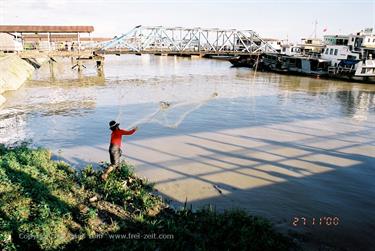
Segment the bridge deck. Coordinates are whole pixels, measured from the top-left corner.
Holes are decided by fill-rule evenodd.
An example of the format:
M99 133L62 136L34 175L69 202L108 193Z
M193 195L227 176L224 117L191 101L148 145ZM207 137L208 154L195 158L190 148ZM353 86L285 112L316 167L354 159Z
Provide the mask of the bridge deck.
M98 53L103 54L157 54L178 55L197 55L201 56L206 55L225 55L229 56L242 55L257 55L261 53L259 52L252 52L228 51L187 51L189 50L183 51L161 50L147 50L135 51L120 49L121 50L110 49L112 50L108 50L98 51Z
M160 50L162 49L154 50L149 50L135 51L123 49L118 50L112 49L110 50L95 51L100 55L117 54L115 55L124 54L140 54L173 55L179 55L183 56L196 55L200 56L209 55L221 55L225 56L248 55L257 55L261 52L251 53L247 52L231 51L188 51L189 50L182 51ZM88 58L94 56L94 50L69 51L45 51L27 50L25 51L17 52L18 55L23 58L32 58L45 56L52 57L65 57Z

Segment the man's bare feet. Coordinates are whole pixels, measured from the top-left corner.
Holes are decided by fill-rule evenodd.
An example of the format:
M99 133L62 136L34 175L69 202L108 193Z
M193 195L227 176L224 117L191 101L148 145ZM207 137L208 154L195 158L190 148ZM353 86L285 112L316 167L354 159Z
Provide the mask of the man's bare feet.
M102 180L105 181L107 180L108 176L108 174L107 173L103 173L101 176Z
M108 168L106 170L105 169L101 177L103 181L104 180L105 181L108 177L108 175L117 167L115 166L112 165L108 166Z

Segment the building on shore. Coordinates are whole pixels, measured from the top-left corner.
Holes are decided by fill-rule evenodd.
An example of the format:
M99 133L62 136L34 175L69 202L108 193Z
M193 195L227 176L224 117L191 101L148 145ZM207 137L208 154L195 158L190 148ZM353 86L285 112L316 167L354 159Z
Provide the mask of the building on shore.
M22 38L16 35L11 34L7 33L0 33L0 51L12 52L17 51L22 51L23 49L23 47Z
M91 33L95 30L93 26L40 26L18 25L0 25L0 51L10 52L24 50L38 50L42 51L57 50L81 50L91 44L110 40L110 38L95 38L91 37ZM89 35L82 38L82 34Z
M113 38L99 37L80 37L79 39L77 34L52 34L50 37L51 49L54 50L67 51L71 51L78 50L78 46L82 50L95 47L98 43L107 42ZM26 49L32 49L39 48L39 50L48 50L48 36L45 34L25 34L22 38Z

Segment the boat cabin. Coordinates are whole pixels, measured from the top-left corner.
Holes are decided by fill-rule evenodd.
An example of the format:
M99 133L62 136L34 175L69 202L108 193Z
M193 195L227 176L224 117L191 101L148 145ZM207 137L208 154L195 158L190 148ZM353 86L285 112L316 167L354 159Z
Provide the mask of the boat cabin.
M327 45L321 55L322 59L331 61L331 65L333 66L337 66L340 62L342 60L357 60L361 59L359 53L354 53L350 51L348 46L346 45Z
M292 73L296 74L311 75L326 75L328 72L328 68L330 65L330 61L314 57L300 56L273 54L270 53L263 56L263 64L267 69L279 72Z
M301 47L290 44L286 45L283 45L281 51L282 54L289 55L300 55L302 53L302 49Z
M321 39L315 38L303 38L302 37L301 42L298 46L302 48L302 53L307 54L317 53L321 53L325 45Z

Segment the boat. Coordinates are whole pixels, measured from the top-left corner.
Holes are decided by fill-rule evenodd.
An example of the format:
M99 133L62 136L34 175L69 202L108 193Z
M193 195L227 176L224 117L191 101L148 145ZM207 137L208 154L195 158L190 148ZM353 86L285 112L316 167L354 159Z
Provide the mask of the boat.
M325 60L318 57L312 56L302 55L291 55L271 53L265 53L262 58L258 66L258 69L275 72L292 74L301 75L314 76L319 77L328 75L328 68L331 62L329 60Z
M301 39L301 43L297 46L301 48L301 52L302 54L311 55L319 55L323 50L325 46L324 42L320 39L315 37L313 38L303 38Z
M368 28L359 32L348 35L328 35L324 36L324 45L320 39L313 38L311 39L302 39L302 43L297 45L280 43L281 49L276 51L263 53L259 55L233 57L229 61L235 66L241 66L253 68L264 71L269 71L288 74L311 76L369 83L375 83L375 35L372 28Z
M234 67L245 67L252 68L259 57L259 56L242 55L240 56L236 56L229 59L229 61L233 66Z
M258 37L251 39L243 37L236 40L236 46L238 50L244 51L247 49L252 48L252 46L257 46L252 49L260 47L264 49L265 51L269 50L276 53L280 53L282 49L283 41L278 39L270 38L264 38L262 39ZM235 67L244 67L253 68L257 63L260 59L262 55L260 54L253 54L251 55L243 55L231 57L228 61Z
M283 54L290 55L301 55L302 53L302 48L300 46L292 44L293 43L286 43L282 45L281 53Z
M375 35L372 28L368 28L354 34L346 35L327 35L323 37L326 43L326 47L321 55L321 59L330 60L331 64L328 69L329 76L334 78L370 82L375 82Z
M314 30L312 34L307 38L303 38L301 39L301 43L297 45L301 48L301 54L305 55L309 55L315 57L319 57L320 54L323 50L325 46L325 45L324 41L318 38L317 37L317 23L318 25L317 19L314 24Z
M224 55L208 55L210 54L202 56L205 58L209 58L219 60L229 60L234 56Z

